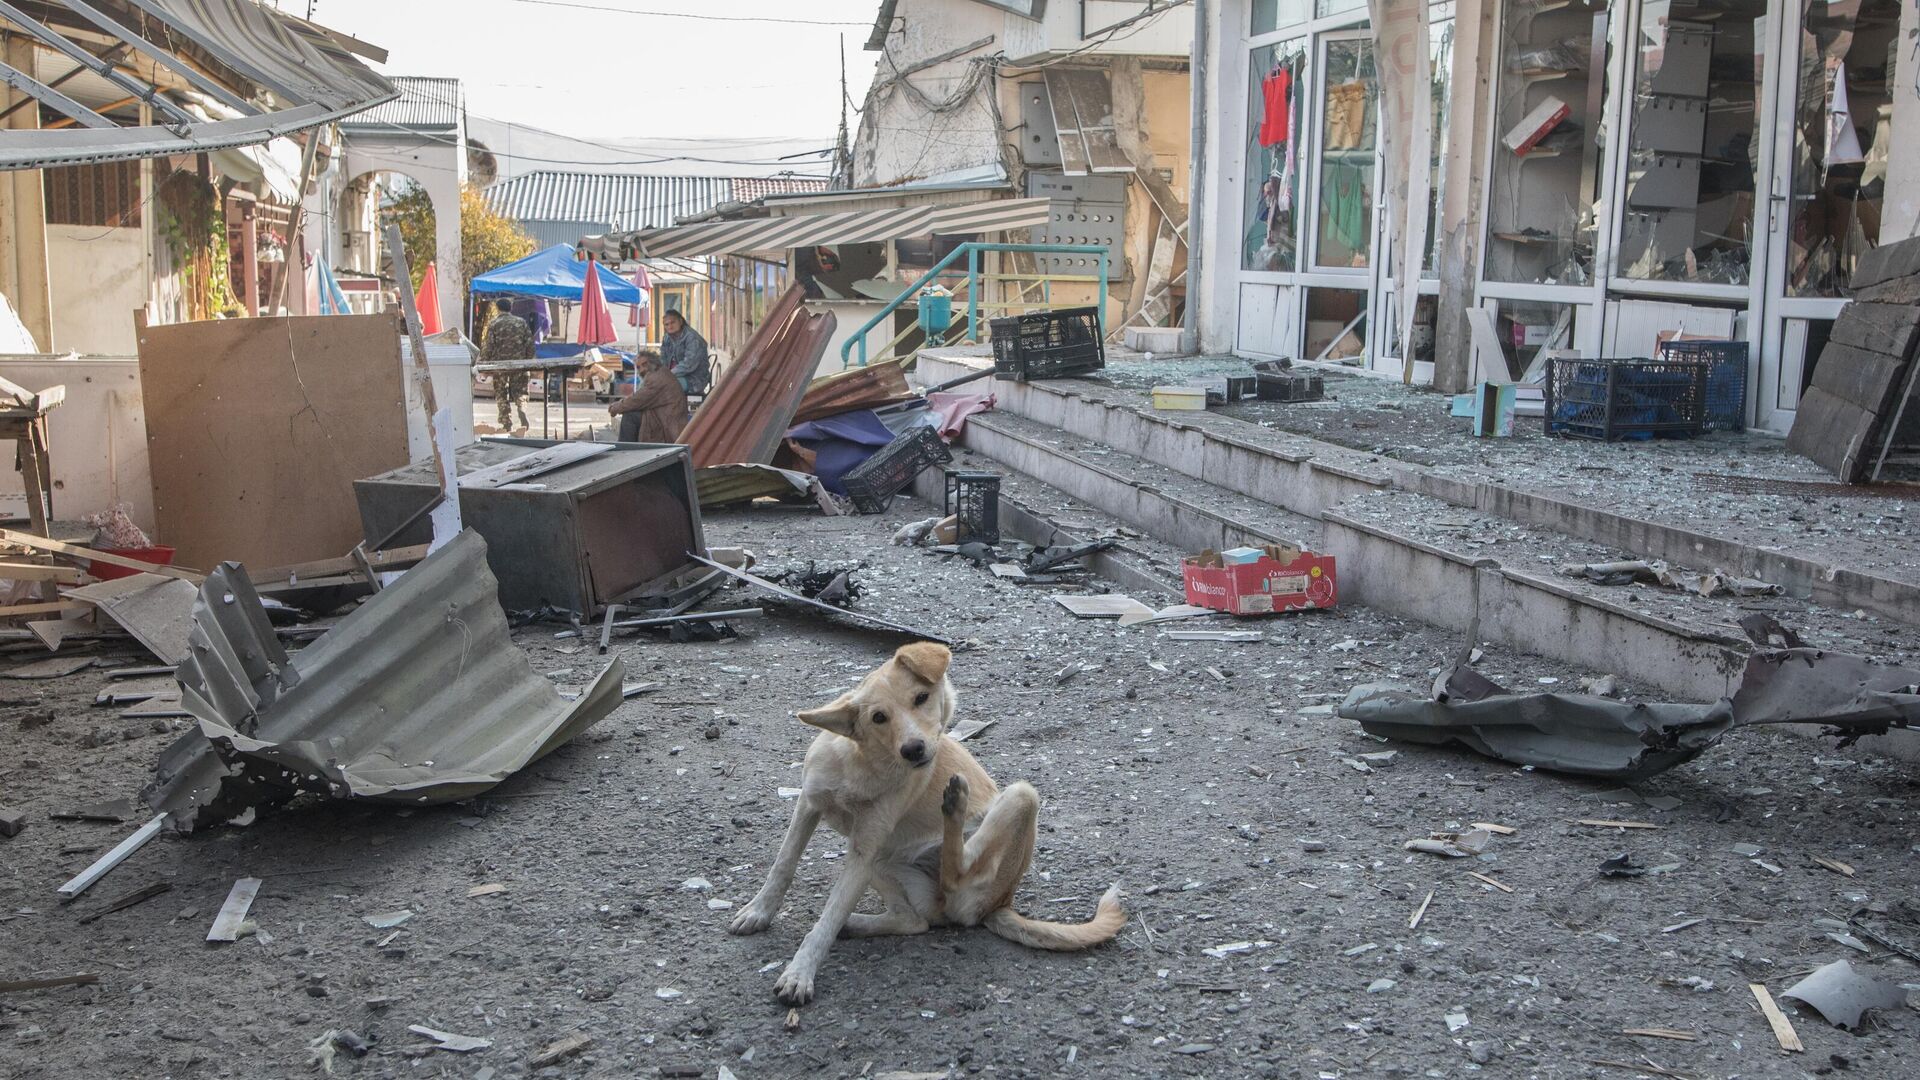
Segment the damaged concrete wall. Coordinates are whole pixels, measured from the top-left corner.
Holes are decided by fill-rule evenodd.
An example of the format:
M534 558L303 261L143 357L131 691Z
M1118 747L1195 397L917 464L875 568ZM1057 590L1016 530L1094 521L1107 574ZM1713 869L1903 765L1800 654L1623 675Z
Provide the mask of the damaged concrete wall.
M864 103L852 151L853 186L860 187L892 185L1003 161L1003 137L996 99L994 72L983 60L995 53L1006 15L987 5L946 0L903 0L896 6L894 27L876 61L875 76ZM991 39L975 50L917 69L917 65L980 39Z

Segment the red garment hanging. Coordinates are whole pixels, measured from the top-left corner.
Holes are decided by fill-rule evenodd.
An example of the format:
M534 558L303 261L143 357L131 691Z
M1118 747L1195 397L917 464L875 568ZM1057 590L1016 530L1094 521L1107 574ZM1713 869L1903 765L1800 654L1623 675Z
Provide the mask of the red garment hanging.
M1264 114L1259 133L1259 139L1262 147L1271 147L1289 140L1289 129L1291 76L1290 69L1284 66L1276 69L1266 77L1263 84Z

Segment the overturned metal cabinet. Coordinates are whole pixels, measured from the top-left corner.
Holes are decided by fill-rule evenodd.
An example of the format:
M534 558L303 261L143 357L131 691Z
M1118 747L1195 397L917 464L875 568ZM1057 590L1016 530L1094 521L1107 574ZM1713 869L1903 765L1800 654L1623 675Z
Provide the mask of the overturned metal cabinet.
M510 612L552 608L586 615L627 597L666 591L667 583L690 565L686 553L705 549L694 479L685 447L626 443L553 442L544 440L488 440L456 450L463 523L487 540L489 566L498 580L501 604ZM430 463L418 463L355 482L366 541L386 547L428 542L431 528L423 511L439 493Z

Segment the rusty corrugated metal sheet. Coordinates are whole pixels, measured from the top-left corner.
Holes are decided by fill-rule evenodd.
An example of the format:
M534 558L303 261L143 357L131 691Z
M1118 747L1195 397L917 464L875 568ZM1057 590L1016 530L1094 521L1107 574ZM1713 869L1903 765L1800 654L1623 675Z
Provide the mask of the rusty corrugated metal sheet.
M755 464L730 464L699 469L694 473L700 506L703 510L745 502L764 497L779 497L810 494L814 477L806 473Z
M245 571L231 562L209 575L194 604L188 653L176 671L183 703L200 725L165 750L143 797L182 831L228 820L249 808L271 806L304 791L411 804L441 803L474 797L558 747L612 711L621 701L624 666L614 660L575 702L566 701L511 640L483 539L469 529L371 598L306 649L288 657Z
M809 386L793 419L798 423L859 409L871 409L912 399L918 396L908 384L900 360L844 370L815 379Z
M803 289L797 284L784 294L704 401L677 441L688 446L695 469L716 465L770 463L829 342L837 321L830 313L811 313L802 305Z

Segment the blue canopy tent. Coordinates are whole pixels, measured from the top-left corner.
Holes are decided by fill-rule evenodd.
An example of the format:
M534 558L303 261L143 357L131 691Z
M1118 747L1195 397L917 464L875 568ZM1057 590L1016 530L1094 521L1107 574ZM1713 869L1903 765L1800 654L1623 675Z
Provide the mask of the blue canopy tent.
M641 291L632 284L601 264L577 260L572 245L559 244L471 279L470 289L473 294L508 294L578 302L582 300L589 264L596 270L607 304L635 305L641 303Z

